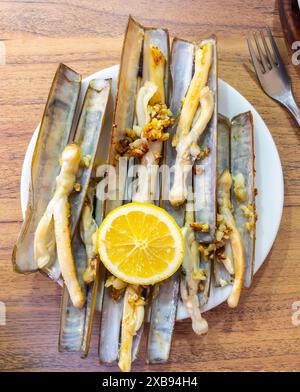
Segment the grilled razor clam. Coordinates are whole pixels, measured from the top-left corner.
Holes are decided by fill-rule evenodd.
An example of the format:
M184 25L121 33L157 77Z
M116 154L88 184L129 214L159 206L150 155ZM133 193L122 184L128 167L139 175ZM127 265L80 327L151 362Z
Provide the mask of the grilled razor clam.
M255 174L254 163L254 140L253 121L251 112L246 112L234 117L231 124L231 171L233 179L233 187L231 197L234 213L235 220L243 242L245 251L245 263L246 265L244 283L244 287L250 287L252 281L254 265L256 225L255 197L254 178Z
M217 175L219 179L224 170L230 170L230 121L225 117L219 114L218 117L217 140ZM226 241L224 253L230 261L230 265L229 270L223 262L215 257L214 262L214 275L215 283L217 287L222 287L232 283L232 276L230 275L234 273L234 268L232 265L232 254L230 244Z
M157 176L157 172L156 168L161 158L163 142L162 141L163 134L159 135L153 138L159 140L151 140L151 134L156 132L155 126L151 131L152 123L148 107L149 103L154 109L156 104L160 105L165 103L166 92L168 91L168 69L169 37L166 31L158 29L149 29L145 31L143 50L143 85L138 91L136 103L137 124L142 130L142 136L147 139L148 149L145 155L141 158L141 164L145 169L139 171L137 188L137 192L133 196L133 201L148 202L152 202L156 194Z
M231 176L228 170L224 170L219 178L218 185L218 200L219 212L222 216L229 231L229 238L231 246L235 273L233 285L231 292L227 300L228 305L233 308L238 305L240 295L243 284L245 269L245 259L244 248L240 234L237 228L236 223L232 214L231 209L230 193L232 182Z
M145 301L141 295L142 291L142 287L140 286L128 285L125 292L124 301L123 317L122 321L121 342L119 361L118 364L120 369L127 372L130 371L132 359L131 358L132 346L133 338L137 332L140 328L144 320L144 309Z
M194 125L188 134L181 133L176 146L176 151L177 153L174 170L174 181L170 193L169 199L171 203L175 207L184 203L187 197L188 192L187 185L187 178L192 169L195 159L198 154L194 154L192 150L195 146L199 138L205 130L212 116L214 109L214 103L213 96L208 87L204 87L201 91L200 98L200 103L201 111L199 116Z
M70 217L71 237L73 235L79 219L91 176L92 171L105 119L106 112L110 94L111 80L95 79L90 81L84 100L79 119L76 129L74 138L74 142L80 145L82 157L81 168L81 172L77 180L76 187L77 191L72 193L69 198L70 206ZM56 259L54 263L45 265L45 270L49 275L60 276L60 271L59 264Z
M210 121L204 133L200 139L200 143L202 150L195 163L196 168L200 169L194 171L193 182L195 198L195 220L198 222L206 222L209 226L209 232L196 231L196 238L199 242L210 243L213 241L216 223L217 199L217 177L216 173L217 169L217 122L218 110L217 87L218 82L217 75L217 43L215 38L212 37L207 40L202 42L202 44L209 43L212 45L213 54L211 67L208 79L208 86L214 98L214 110ZM206 157L204 152L207 152Z
M180 115L175 137L173 139L173 145L176 146L176 159L174 171L174 179L169 198L170 202L173 206L177 206L183 204L187 198L186 180L196 157L193 153L194 147L197 143L199 138L205 129L212 115L214 108L213 96L209 89L204 89L208 81L208 77L212 62L213 52L213 44L208 42L203 45L203 47L197 46L195 54L195 71L185 97ZM196 120L193 126L192 125L199 104L199 100L201 110L199 116Z
M194 213L191 211L186 211L186 223L182 230L185 241L185 254L182 265L182 275L180 285L180 291L182 300L186 310L192 320L192 327L195 333L199 335L204 334L208 331L208 325L206 321L201 315L200 306L198 295L199 289L199 285L206 280L205 270L200 268L200 256L194 230L190 226L194 219Z
M89 288L87 296L86 305L86 315L84 327L84 333L81 348L83 358L88 355L90 344L92 328L94 313L97 308L97 304L98 300L102 305L103 292L104 290L105 268L98 258L96 265L95 273L95 277L94 281L89 284ZM100 186L98 183L96 189L96 194L95 213L90 209L90 218L87 219L91 222L91 228L94 227L94 229L98 228L102 221L104 216L104 187L100 190ZM90 208L94 205L94 197L90 199ZM88 225L87 230L85 235L82 234L83 237L87 237L87 232L90 230ZM95 215L95 220L90 220L93 215ZM88 191L88 195L91 195L93 187L89 193ZM93 240L96 240L95 235L93 235ZM93 244L93 248L94 246L97 244ZM104 153L105 157L107 155Z
M42 120L37 141L35 147L31 167L31 179L29 191L28 203L26 209L26 215L18 238L13 250L12 259L14 270L21 273L32 272L37 270L38 266L34 257L34 251L33 242L36 228L52 196L55 185L55 181L60 169L59 164L59 160L64 149L68 141L79 95L81 83L81 76L69 68L62 64L60 64L56 72L49 94ZM49 237L50 253L54 256L54 251L55 247L50 245L51 239ZM53 278L58 279L57 274Z
M95 280L86 287L83 281L83 276L89 260L94 260L92 253L94 250L90 240L96 237L92 235L97 229L103 219L104 187L99 191L100 186L97 186L97 194L96 203L95 220L93 219L94 211L93 211L95 191L95 186L90 182L86 197L87 199L83 207L80 225L81 227L81 241L80 237L76 239L76 231L72 243L72 249L76 265L77 275L85 293L86 301L85 307L78 311L72 304L68 291L64 285L62 297L59 348L60 351L81 351L84 358L88 355L90 344L92 323L98 297L98 287L100 291L100 284L104 279L104 267L100 265L99 260L91 271L93 276L95 275ZM108 156L107 148L102 154L102 159L106 160ZM102 302L102 296L99 292L100 302ZM86 244L82 244L84 240L86 240Z
M129 17L122 52L117 91L113 121L113 125L109 156L109 163L115 166L117 179L116 184L116 200L107 200L106 209L107 213L117 206L122 204L124 198L126 178L122 181L122 175L119 171L116 159L118 155L116 148L120 140L126 136L126 130L132 128L134 122L135 110L135 100L138 82L139 65L144 36L144 30L133 18Z
M151 314L147 348L147 359L149 363L162 363L167 361L169 357L173 332L176 316L179 288L179 281L180 273L178 271L164 283L156 287L158 291L152 300L151 309ZM171 110L174 116L178 117L181 107L181 101L184 97L189 86L192 76L194 53L194 44L174 38L172 46L171 62L172 90L170 105ZM162 172L162 206L166 211L170 213L180 227L184 226L185 206L180 206L175 209L170 203L168 199L169 195L169 186L172 185L174 176L171 171L169 179L166 172ZM164 163L171 169L174 165L176 157L176 152L172 145L171 137L176 132L176 124L174 124L170 131L171 136L165 143Z
M106 214L117 206L122 204L124 198L127 173L119 173L119 168L116 161L117 152L116 149L117 144L125 135L126 129L131 129L133 125L135 113L135 98L138 82L139 64L142 48L144 36L144 28L141 26L130 17L129 18L128 25L126 30L121 59L121 63L119 73L118 85L113 122L113 126L109 157L109 163L116 166L116 200L106 200L105 210ZM120 328L123 308L123 298L115 302L111 296L111 288L109 287L104 289L100 330L99 351L100 362L109 363L116 361L118 357Z
M94 79L90 83L86 93L75 135L75 140L81 147L77 147L82 154L83 159L88 160L81 174L79 182L79 192L70 197L70 207L66 208L63 201L58 200L53 202L53 206L48 208L43 219L44 223L39 228L47 231L44 234L45 239L48 230L48 236L52 236L51 220L48 219L52 213L54 217L54 232L60 229L56 222L67 223L69 226L69 217L61 216L59 211L61 210L70 215L70 221L71 233L62 231L60 235L67 235L72 236L80 214L90 178L100 136L104 121L106 109L109 97L111 80ZM63 242L59 248L60 237L55 233L59 266L66 285L70 293L70 296L75 307L83 306L84 298L78 299L78 304L75 303L70 290L74 276L70 277L69 272L70 266L65 272L61 269L65 267L65 263L71 263L72 256L71 247L66 253L66 248L63 248ZM35 253L38 260L38 264L41 269L46 267L48 271L52 271L52 266L48 267L50 259L49 252L44 249L40 252L37 246ZM36 235L36 239L42 234L37 231ZM72 189L67 193L70 194ZM62 259L66 256L66 260ZM49 238L47 238L46 244Z
M194 44L180 40L175 38L173 41L172 48L170 70L171 68L172 86L170 108L175 118L177 118L180 113L182 100L183 100L189 87L192 76L194 57ZM174 178L174 174L171 170L170 178L163 178L162 184L163 188L162 192L163 196L163 200L162 200L164 209L172 215L180 227L184 226L185 206L178 206L175 210L169 201L169 187L172 186ZM170 131L170 137L166 143L164 162L169 168L173 168L176 160L176 151L172 145L172 138L174 138L176 131L177 125L175 122Z
M82 307L84 303L84 295L81 287L78 281L73 257L71 249L71 235L69 227L69 222L70 208L68 200L68 196L73 190L77 175L81 158L80 147L74 143L66 146L63 152L61 161L62 161L61 171L56 180L56 187L54 195L50 201L43 216L38 224L35 234L34 241L34 255L39 268L43 268L49 261L51 255L49 251L49 233L52 233L53 229L52 218L54 222L54 232L57 254L63 279L67 287L74 306L78 308Z

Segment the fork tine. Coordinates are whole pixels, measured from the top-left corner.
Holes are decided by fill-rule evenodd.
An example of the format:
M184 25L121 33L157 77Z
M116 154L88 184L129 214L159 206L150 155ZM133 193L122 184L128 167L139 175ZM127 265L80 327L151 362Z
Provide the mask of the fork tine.
M249 36L248 33L246 37L247 41L248 47L253 64L255 70L258 77L260 78L262 75L262 67L257 58L253 47Z
M266 58L263 52L260 44L258 40L257 34L255 31L253 35L255 40L256 45L260 58L261 61L263 65L264 70L266 73L269 69L269 66L266 60Z
M269 39L273 49L273 54L276 62L279 63L279 62L283 63L283 61L280 54L278 47L272 35L271 31L269 27L266 28Z
M264 30L260 30L260 35L265 49L266 55L267 53L268 60L272 68L275 64L275 63L270 51L269 47L266 41L264 34Z

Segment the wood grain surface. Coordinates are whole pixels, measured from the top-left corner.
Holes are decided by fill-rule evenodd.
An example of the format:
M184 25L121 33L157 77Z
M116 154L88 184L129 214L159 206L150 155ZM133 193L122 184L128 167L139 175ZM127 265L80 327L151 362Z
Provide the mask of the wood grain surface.
M270 25L287 63L292 78L295 95L300 104L300 85L295 68L291 65L283 39L276 1L212 0L201 1L117 0L85 1L47 0L0 0L0 40L6 51L6 64L0 66L0 286L0 301L6 304L7 320L6 326L0 326L0 370L17 371L59 370L66 371L92 371L117 370L117 366L107 367L99 365L97 355L99 315L95 322L90 356L84 360L76 354L62 354L57 351L61 289L39 273L25 276L12 273L11 254L22 220L20 205L20 174L26 148L36 126L40 120L52 78L59 62L64 62L85 76L119 61L124 31L129 12L143 24L168 28L171 35L192 39L216 33L219 40L219 74L249 100L261 114L272 134L280 154L285 178L285 205L279 234L265 264L256 275L251 289L244 291L238 309L232 310L224 304L206 314L210 329L206 337L198 337L193 334L189 320L176 323L171 356L168 364L151 366L145 364L145 339L138 359L133 366L134 371L162 370L167 371L300 370L300 327L292 324L292 303L300 300L300 242L299 238L300 224L300 130L287 112L264 94L258 86L248 56L244 33Z

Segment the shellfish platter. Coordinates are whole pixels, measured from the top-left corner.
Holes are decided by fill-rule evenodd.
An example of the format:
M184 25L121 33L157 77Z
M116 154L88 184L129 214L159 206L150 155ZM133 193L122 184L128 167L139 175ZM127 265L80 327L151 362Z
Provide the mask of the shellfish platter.
M193 41L174 37L171 43L168 30L144 27L129 16L119 65L98 72L84 79L75 71L63 64L59 65L49 93L42 120L31 140L24 161L21 182L21 201L24 221L12 255L14 270L19 273L32 273L40 271L62 287L59 339L59 352L77 352L83 357L88 356L94 313L101 312L99 339L99 360L103 363L117 363L122 371L129 371L138 354L145 323L149 323L146 362L163 363L169 360L172 338L176 320L191 318L191 327L198 336L210 332L204 313L226 300L230 308L237 308L241 295L247 296L255 273L268 255L279 228L283 204L283 177L279 156L271 135L261 117L249 102L232 87L218 77L218 56L217 39L214 35Z

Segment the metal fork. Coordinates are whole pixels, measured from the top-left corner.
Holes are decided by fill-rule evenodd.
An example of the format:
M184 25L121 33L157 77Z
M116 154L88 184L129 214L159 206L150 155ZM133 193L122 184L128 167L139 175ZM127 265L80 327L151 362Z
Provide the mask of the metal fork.
M257 56L250 39L249 35L247 35L247 41L249 50L257 77L258 77L261 86L265 93L275 100L279 102L291 112L299 125L300 125L300 110L296 104L291 85L291 81L284 64L278 48L269 28L268 27L259 31L264 50L259 42L257 32L254 32L253 36L257 47L258 56ZM266 30L270 44L268 44L264 33Z

